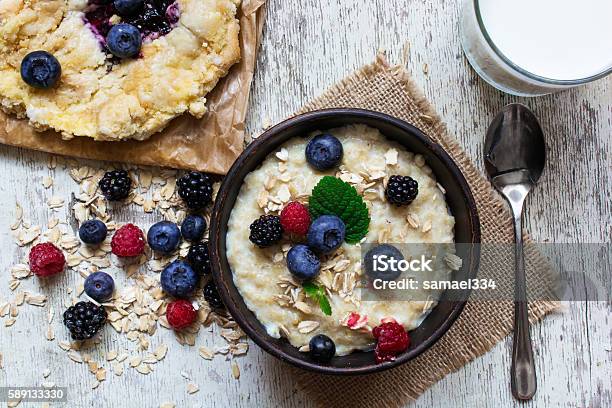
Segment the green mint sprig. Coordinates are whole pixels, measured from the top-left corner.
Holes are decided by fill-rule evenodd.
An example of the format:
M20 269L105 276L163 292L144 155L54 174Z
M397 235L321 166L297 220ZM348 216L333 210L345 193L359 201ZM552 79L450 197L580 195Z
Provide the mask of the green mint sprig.
M327 316L331 316L332 312L332 309L328 299L327 298L324 288L317 285L311 282L304 282L303 286L306 296L313 299L318 302L322 312Z
M354 244L358 243L368 232L370 218L368 209L362 198L354 187L347 183L335 177L329 176L324 176L314 188L309 199L309 210L313 220L322 215L335 215L342 219L346 227L346 235L345 239L347 243Z

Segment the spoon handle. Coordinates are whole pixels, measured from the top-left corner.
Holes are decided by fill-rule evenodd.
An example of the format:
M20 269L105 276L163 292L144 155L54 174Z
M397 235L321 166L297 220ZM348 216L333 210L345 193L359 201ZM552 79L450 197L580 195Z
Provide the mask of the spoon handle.
M515 288L514 329L512 359L511 374L511 386L512 392L515 398L521 400L529 400L534 396L537 386L534 360L530 335L530 328L526 296L526 282L522 232L522 211L514 211L515 249Z

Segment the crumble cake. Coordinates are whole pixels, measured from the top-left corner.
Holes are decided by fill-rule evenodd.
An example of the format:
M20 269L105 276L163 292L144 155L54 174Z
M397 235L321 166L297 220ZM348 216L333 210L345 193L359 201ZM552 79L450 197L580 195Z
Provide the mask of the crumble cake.
M186 112L200 119L206 111L206 95L240 58L239 39L239 24L236 18L240 0L120 0L121 5L109 0L1 0L0 5L0 107L5 111L28 119L37 130L54 129L68 139L77 136L85 136L100 140L146 139L163 128L174 118ZM61 66L61 77L45 90L31 84L23 74L26 57L41 50ZM129 59L113 51L107 42L110 33L117 25L128 26L139 35L138 48ZM137 8L124 12L126 3Z

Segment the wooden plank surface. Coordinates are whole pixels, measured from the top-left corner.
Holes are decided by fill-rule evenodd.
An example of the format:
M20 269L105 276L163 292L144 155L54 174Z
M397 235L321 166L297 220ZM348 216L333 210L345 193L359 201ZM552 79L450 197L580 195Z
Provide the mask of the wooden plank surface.
M390 62L401 63L407 42L409 47L407 67L471 157L482 168L481 152L484 135L490 119L506 103L520 101L531 107L541 119L549 149L548 166L542 180L528 201L526 227L538 241L575 242L609 242L612 234L612 160L610 156L612 136L612 78L559 94L533 99L515 98L498 92L479 79L463 57L459 40L459 1L397 0L271 0L254 82L247 131L258 135L264 126L278 122L350 72L373 60L378 49L386 50ZM113 407L124 406L157 407L163 402L174 402L177 407L240 406L313 406L299 390L287 367L252 345L247 356L237 359L242 374L238 381L232 377L229 361L218 355L211 363L200 358L195 347L180 347L166 330L151 344L169 343L168 356L147 377L130 370L120 377L111 374L96 390L89 389L93 379L85 365L72 363L56 343L44 339L46 312L37 307L23 306L16 322L11 328L0 327L0 351L3 356L0 385L39 385L48 380L69 388L70 407ZM564 312L550 317L533 328L539 387L535 400L525 406L612 407L612 353L610 304L581 302L567 305ZM19 261L24 254L16 249L9 231L15 202L21 203L32 224L45 224L50 215L45 200L54 195L66 198L77 188L64 169L48 170L48 155L1 146L0 151L0 219L1 269L7 277L10 266ZM519 406L510 395L508 373L511 342L509 338L487 354L436 384L411 406L498 407ZM23 288L48 293L51 305L60 313L66 288L75 286L78 278L67 276L60 285L40 287L34 279L23 283ZM108 335L92 355L125 345L119 335ZM156 217L133 211L124 211L119 219L150 223ZM198 344L219 345L224 341L215 333L200 332ZM0 279L0 301L12 298L6 279ZM56 181L52 188L46 191L40 182L48 174ZM199 384L200 391L192 396L186 393L187 382ZM45 367L52 371L48 379L41 377ZM60 219L66 216L65 207L56 214Z

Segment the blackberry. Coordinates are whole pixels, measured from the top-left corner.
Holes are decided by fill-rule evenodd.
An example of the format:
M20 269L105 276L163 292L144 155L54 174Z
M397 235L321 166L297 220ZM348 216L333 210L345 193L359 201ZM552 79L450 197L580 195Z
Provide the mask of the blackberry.
M201 242L192 245L189 250L187 257L187 259L192 268L199 274L208 275L211 273L210 255L209 254L208 242Z
M76 340L84 340L92 338L102 327L106 320L107 314L103 307L95 305L94 303L90 302L81 301L70 307L64 312L63 317L64 324L69 330L73 339Z
M208 302L209 306L213 309L219 309L224 308L224 304L220 297L214 281L210 280L205 286L203 290L205 300Z
M177 181L178 193L188 207L193 210L197 210L202 209L212 202L213 186L211 178L207 175L200 172L193 171L185 174Z
M249 240L260 248L268 247L280 241L282 237L283 232L279 216L271 215L262 215L250 225L250 231Z
M392 175L389 179L385 193L388 202L397 206L409 205L415 200L418 194L418 185L417 181L408 176Z
M115 171L106 172L103 177L99 182L99 186L104 196L111 201L118 201L127 198L130 192L132 181L128 174L128 172L124 170L113 170Z

